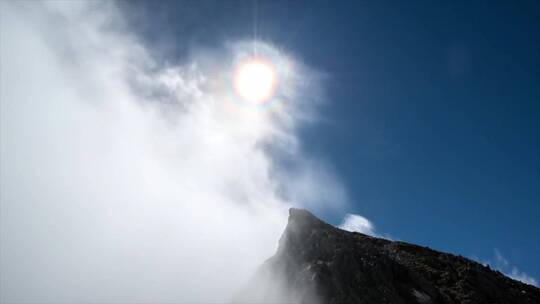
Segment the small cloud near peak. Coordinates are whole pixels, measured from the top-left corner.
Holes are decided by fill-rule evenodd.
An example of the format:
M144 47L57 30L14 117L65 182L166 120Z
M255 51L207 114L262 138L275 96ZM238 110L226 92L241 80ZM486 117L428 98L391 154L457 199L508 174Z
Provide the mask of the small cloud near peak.
M339 226L339 228L348 231L353 232L357 232L372 236L376 236L375 228L373 224L366 218L360 215L354 214L346 214L342 222Z

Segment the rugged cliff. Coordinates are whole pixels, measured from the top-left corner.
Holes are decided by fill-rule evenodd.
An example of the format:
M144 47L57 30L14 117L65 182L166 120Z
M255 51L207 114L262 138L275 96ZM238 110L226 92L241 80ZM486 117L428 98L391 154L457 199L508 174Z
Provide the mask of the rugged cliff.
M340 230L320 220L307 211L298 209L291 209L288 224L281 238L277 253L263 264L250 283L237 297L236 302L295 303L425 303L540 303L540 289L511 279L488 267L462 257L435 251L428 248L397 241L392 241Z

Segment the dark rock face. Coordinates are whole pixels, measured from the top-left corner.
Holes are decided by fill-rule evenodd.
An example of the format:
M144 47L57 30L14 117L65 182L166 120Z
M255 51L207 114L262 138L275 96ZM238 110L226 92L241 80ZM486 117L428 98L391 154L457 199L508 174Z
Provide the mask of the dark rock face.
M323 222L305 210L291 209L287 227L281 238L277 253L262 265L249 286L241 294L235 302L296 303L418 303L422 304L439 303L503 303L507 304L520 303L540 303L540 289L511 279L498 272L480 264L465 258L402 242L387 240L341 230Z

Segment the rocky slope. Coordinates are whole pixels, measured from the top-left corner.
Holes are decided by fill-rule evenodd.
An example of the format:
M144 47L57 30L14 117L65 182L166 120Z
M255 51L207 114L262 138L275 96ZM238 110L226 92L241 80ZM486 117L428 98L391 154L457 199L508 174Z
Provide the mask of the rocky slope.
M305 210L291 209L288 224L281 238L277 253L263 264L250 283L238 296L234 302L295 303L426 303L503 303L507 304L520 303L540 303L540 289L511 279L488 267L462 257L440 252L407 243L376 238L361 234L341 230L323 222Z

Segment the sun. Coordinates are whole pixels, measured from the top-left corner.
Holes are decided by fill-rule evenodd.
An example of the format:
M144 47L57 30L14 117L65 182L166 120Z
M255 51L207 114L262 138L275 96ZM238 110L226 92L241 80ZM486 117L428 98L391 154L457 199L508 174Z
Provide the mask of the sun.
M263 103L271 99L274 93L277 81L274 67L267 61L260 59L249 59L239 64L234 75L234 86L237 94L247 101L254 103Z

